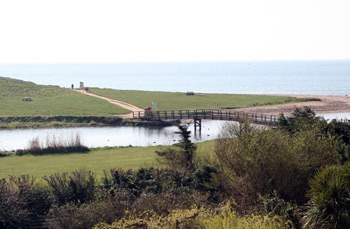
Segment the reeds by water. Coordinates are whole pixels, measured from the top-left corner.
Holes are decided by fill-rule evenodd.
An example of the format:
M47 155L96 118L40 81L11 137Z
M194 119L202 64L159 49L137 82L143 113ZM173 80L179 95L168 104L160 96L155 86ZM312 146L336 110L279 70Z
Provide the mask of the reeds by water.
M56 137L54 134L50 139L49 135L46 139L46 142L43 142L37 137L33 139L29 142L29 146L23 150L18 150L16 151L16 155L20 155L29 154L36 155L55 154L78 153L78 152L83 153L88 152L89 148L85 146L81 143L81 139L79 134L75 134L77 135L73 135L69 138L64 138Z

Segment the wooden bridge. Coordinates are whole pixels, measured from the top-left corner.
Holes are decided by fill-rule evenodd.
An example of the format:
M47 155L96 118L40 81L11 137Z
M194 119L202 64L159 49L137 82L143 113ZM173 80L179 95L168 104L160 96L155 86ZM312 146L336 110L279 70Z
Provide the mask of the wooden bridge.
M275 125L278 120L278 116L266 115L261 115L253 113L238 112L234 111L226 110L204 110L183 110L161 111L143 111L133 112L133 118L136 118L148 120L159 120L157 121L166 120L171 120L192 119L194 120L195 128L198 127L201 129L201 120L204 119L212 120L216 120L237 121L248 120L253 123L267 125Z

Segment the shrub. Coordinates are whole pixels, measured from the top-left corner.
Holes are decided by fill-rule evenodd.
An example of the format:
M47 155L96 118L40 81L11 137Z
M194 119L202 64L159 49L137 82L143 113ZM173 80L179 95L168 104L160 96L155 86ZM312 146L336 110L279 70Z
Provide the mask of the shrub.
M350 143L350 123L346 123L337 121L338 120L333 119L327 126L327 131L333 135L338 136L342 142L349 146Z
M143 212L150 211L162 216L170 214L172 210L181 209L187 209L194 205L199 206L204 206L202 205L208 206L210 205L207 195L196 192L194 193L187 193L177 193L176 194L172 193L150 194L145 194L136 199L130 207L130 211L135 215L139 214Z
M56 204L61 205L68 203L81 204L90 201L94 200L96 192L95 177L91 171L81 170L77 170L70 173L71 174L65 173L60 174L58 173L54 174L48 177L44 176L43 178L48 184L50 188Z
M8 179L0 179L0 228L22 228L27 227L30 223L33 217L41 215L45 215L48 211L51 205L48 194L46 190L40 187L34 185L34 178L25 175L18 177L11 177Z
M308 208L302 220L304 228L347 228L350 224L350 164L348 162L343 166L335 166L327 167L317 173L315 177L310 180L310 189L308 192L309 197L311 198L311 202L309 203Z
M324 165L336 163L337 159L336 144L335 138L319 132L318 128L315 129L305 130L292 135L280 130L259 130L252 132L242 133L239 138L224 138L217 140L215 152L223 173L227 180L222 182L231 183L231 188L228 192L232 192L243 208L249 205L255 205L257 200L258 194L265 195L270 194L276 191L283 199L295 201L299 203L305 202L305 193L308 186L307 181L316 171L320 167Z
M157 214L151 211L147 211L137 215L130 214L122 219L110 225L104 223L100 223L94 227L97 229L132 228L219 228L255 228L260 229L269 228L290 228L290 224L277 216L270 218L271 217L253 216L239 217L231 208L229 203L220 210L216 211L206 208L198 208L194 206L189 209L183 209L173 210L170 214L163 216Z
M301 226L300 222L301 220L300 208L296 205L286 201L279 197L277 193L275 191L273 194L262 197L261 195L260 199L263 203L264 207L263 215L270 216L268 217L273 217L277 216L283 218L285 222L286 221L290 222L291 226L292 224L294 228L300 228Z
M126 171L120 170L111 170L110 177L105 172L105 176L103 179L103 188L110 191L115 190L124 190L137 197L141 196L143 194L149 194L172 193L179 194L185 193L190 194L196 192L209 193L211 198L215 199L215 191L218 189L212 181L217 172L215 168L207 166L204 166L194 171L190 172L167 169L142 168L135 171L130 170Z
M158 162L165 165L169 168L173 169L182 170L192 171L195 169L195 165L193 159L195 155L196 148L195 144L191 142L190 137L191 132L187 130L187 126L178 125L179 131L175 133L180 134L181 138L178 144L176 144L177 148L168 148L162 151L156 151L156 153L159 157L158 158Z
M278 128L281 129L286 130L290 133L292 134L302 130L308 129L312 129L316 126L322 129L325 129L327 124L326 120L315 115L317 114L308 107L304 107L304 109L296 108L293 113L289 117L285 117L284 114L281 114L278 121Z
M96 224L100 222L104 222L111 223L119 219L123 216L127 206L122 202L117 201L112 199L107 198L103 201L98 201L90 203L86 203L79 206L73 204L69 204L58 207L57 206L52 208L46 218L49 228L92 228Z

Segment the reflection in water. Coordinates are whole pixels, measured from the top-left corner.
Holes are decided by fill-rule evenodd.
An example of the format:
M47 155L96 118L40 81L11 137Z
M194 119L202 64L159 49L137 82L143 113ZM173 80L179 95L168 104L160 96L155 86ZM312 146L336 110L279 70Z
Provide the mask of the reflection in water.
M175 143L181 138L175 133L178 129L174 126L161 128L157 127L83 127L71 128L49 129L34 129L12 130L0 130L0 151L9 150L22 149L27 147L29 142L34 138L38 137L41 142L46 142L46 138L54 136L63 139L68 139L73 135L80 135L82 143L83 144L89 147L120 146L142 146L165 145L170 145ZM219 135L222 125L225 121L209 121L205 122L202 122L202 128L201 133L197 130L195 133L193 123L188 126L192 136L191 139L194 142L198 142L216 139Z

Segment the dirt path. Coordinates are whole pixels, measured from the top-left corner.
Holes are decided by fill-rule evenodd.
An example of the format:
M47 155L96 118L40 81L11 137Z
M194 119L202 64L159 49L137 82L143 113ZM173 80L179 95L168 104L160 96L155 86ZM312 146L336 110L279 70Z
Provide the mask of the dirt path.
M131 104L126 103L118 100L112 99L102 96L97 95L92 93L90 93L84 90L74 90L76 91L83 94L101 99L102 99L110 103L131 111L133 112L144 111L144 110ZM117 115L118 117L125 118L133 118L133 117L132 113L127 114Z
M285 96L297 97L302 98L300 97L318 98L322 101L315 101L295 103L290 103L278 105L265 106L261 106L251 107L238 109L235 111L249 112L267 115L278 115L281 113L288 115L292 113L296 108L303 108L304 106L308 106L318 114L335 113L350 113L350 96L342 96L320 95L282 95Z

